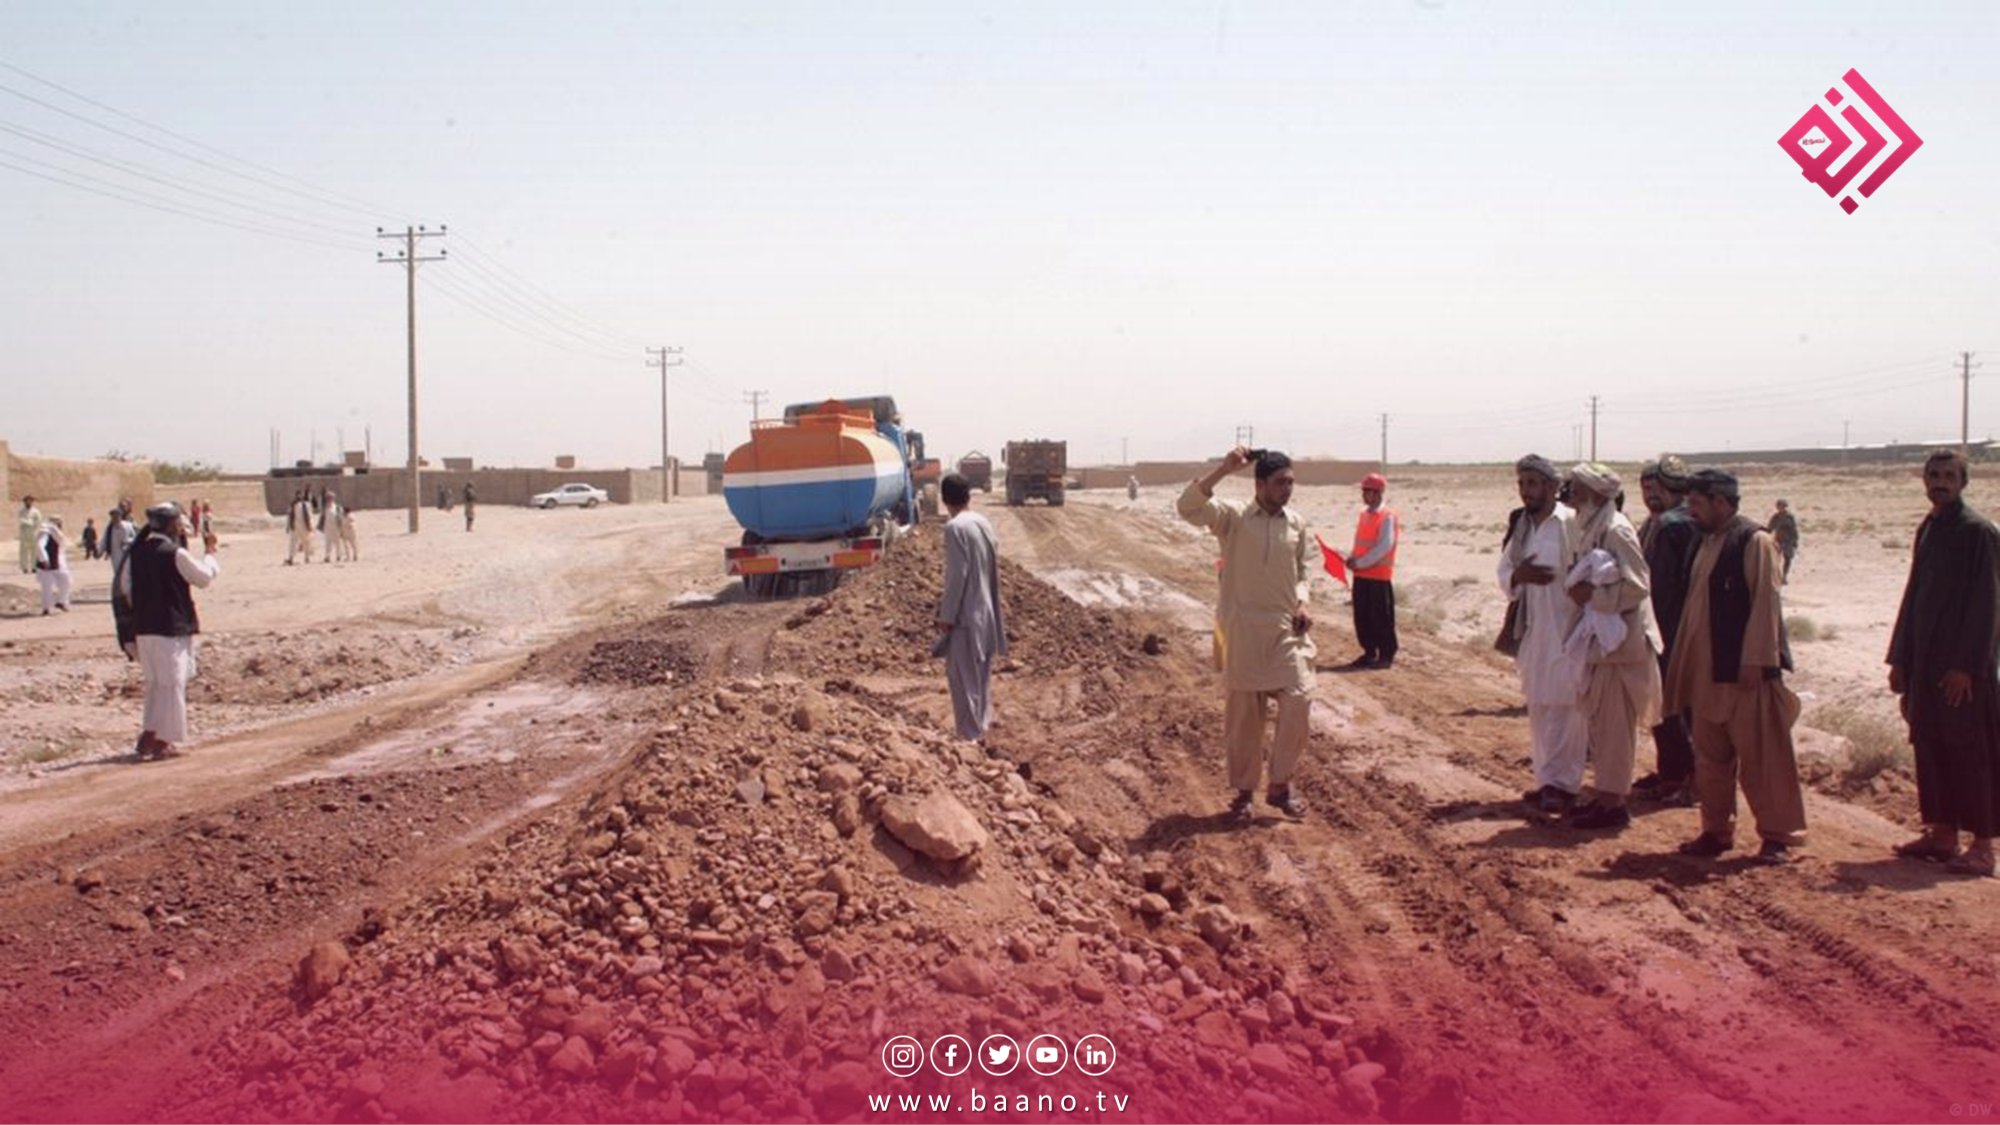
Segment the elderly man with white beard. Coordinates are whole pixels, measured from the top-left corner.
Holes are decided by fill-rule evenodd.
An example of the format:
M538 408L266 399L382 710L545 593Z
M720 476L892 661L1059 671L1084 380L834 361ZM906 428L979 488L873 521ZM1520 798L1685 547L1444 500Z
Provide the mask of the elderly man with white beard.
M1517 490L1523 506L1512 516L1496 571L1500 587L1514 604L1508 612L1507 642L1516 662L1529 722L1534 788L1523 795L1530 814L1557 816L1567 813L1582 785L1587 755L1587 730L1578 706L1578 683L1564 659L1564 644L1580 614L1575 605L1563 595L1561 582L1574 563L1573 509L1558 500L1559 470L1545 458L1531 453L1516 463Z
M1650 573L1635 528L1614 503L1622 484L1617 474L1601 463L1581 463L1569 470L1570 498L1577 515L1571 529L1577 562L1568 580L1567 595L1584 613L1567 646L1584 661L1580 703L1587 724L1596 795L1594 802L1575 811L1570 823L1578 829L1622 830L1631 823L1626 803L1632 784L1637 730L1657 721L1662 691L1658 655L1662 647L1650 613Z

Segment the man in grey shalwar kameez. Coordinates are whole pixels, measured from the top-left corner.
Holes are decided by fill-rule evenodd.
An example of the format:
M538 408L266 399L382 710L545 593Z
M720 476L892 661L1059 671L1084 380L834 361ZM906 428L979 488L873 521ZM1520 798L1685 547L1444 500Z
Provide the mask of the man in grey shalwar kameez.
M945 656L958 737L968 740L981 740L992 720L991 673L994 660L1007 651L997 566L997 541L993 528L984 517L969 510L971 487L964 477L955 473L942 478L939 493L951 516L942 531L946 557L943 593L937 613L938 638L933 654Z

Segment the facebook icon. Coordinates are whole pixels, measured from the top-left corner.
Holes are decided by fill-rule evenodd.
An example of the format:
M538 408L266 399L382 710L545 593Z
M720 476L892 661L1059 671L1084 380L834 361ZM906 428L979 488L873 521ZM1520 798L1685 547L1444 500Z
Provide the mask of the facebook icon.
M934 1041L929 1052L932 1069L942 1076L956 1076L965 1072L970 1066L972 1055L971 1046L967 1040L957 1034L947 1034Z

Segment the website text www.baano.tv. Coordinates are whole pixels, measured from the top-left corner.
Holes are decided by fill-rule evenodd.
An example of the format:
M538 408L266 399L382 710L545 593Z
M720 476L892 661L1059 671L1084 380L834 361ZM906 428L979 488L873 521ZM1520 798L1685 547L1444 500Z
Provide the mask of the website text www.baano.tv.
M1122 1093L1108 1094L1101 1090L1081 1097L1071 1094L985 1093L975 1087L962 1097L951 1093L911 1094L870 1094L867 1099L869 1113L934 1114L1076 1114L1106 1116L1128 1112L1132 1095Z

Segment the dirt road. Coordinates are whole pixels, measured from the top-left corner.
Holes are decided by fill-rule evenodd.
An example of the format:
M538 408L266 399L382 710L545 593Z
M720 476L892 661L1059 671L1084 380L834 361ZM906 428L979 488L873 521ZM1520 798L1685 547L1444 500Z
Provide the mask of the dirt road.
M885 1079L876 1052L893 1031L1100 1029L1129 1054L1104 1088L1128 1092L1131 1119L1946 1120L1992 1100L1995 886L1886 858L1913 803L1906 788L1869 789L1860 805L1814 792L1806 858L1782 870L1675 857L1694 813L1655 811L1618 836L1585 836L1518 816L1528 748L1511 669L1483 643L1496 619L1484 522L1399 495L1426 550L1406 550L1403 654L1391 672L1321 675L1303 823L1223 824L1218 697L1205 666L1212 555L1154 489L1136 501L1079 493L1064 510L989 508L1008 556L1051 583L1009 577L1019 636L1000 681L999 747L1027 770L996 770L938 737L948 707L922 648L935 547L809 606L694 598L659 618L674 596L717 591L713 546L727 534L718 504L656 512L504 513L510 547L492 556L425 535L410 543L411 588L320 600L300 614L291 572L232 567L240 629L287 653L303 630L316 660L267 658L282 673L419 634L438 647L364 686L232 704L235 727L184 761L140 769L109 753L18 768L0 805L0 1036L35 1047L0 1061L0 1118L422 1118L850 1117ZM952 792L996 837L975 876L940 879L881 832L842 832L842 763L855 766L865 818L899 793ZM86 636L19 639L6 676L93 675ZM292 986L291 968L316 941L338 940L355 965L317 1006ZM1342 595L1323 586L1317 633L1327 668L1352 654ZM1866 714L1859 670L1838 670L1819 686ZM396 1100L434 1078L442 1100ZM993 965L968 986L964 957ZM839 911L808 925L825 893Z

